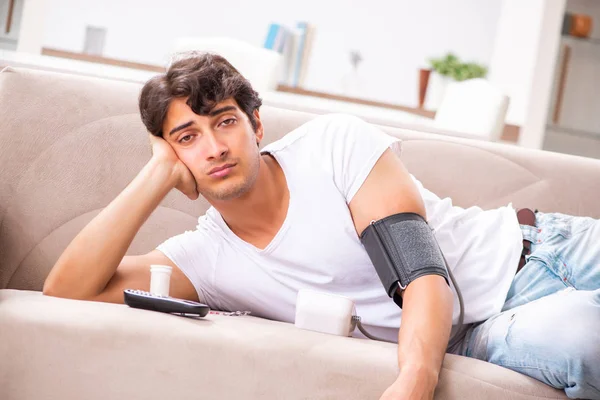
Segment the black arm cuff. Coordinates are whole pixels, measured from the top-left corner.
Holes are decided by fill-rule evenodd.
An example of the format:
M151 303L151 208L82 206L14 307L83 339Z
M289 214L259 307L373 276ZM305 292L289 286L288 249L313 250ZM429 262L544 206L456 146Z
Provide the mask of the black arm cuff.
M371 223L361 234L361 241L367 252L377 272L388 295L402 308L402 299L397 293L397 288L404 290L413 280L426 275L438 275L443 276L449 285L448 274L446 263L432 231L424 218L415 213L398 213Z

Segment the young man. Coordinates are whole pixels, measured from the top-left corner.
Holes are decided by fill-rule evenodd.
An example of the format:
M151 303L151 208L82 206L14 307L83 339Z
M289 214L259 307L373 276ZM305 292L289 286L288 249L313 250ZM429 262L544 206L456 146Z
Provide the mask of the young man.
M258 112L262 102L250 85L223 57L193 53L171 65L167 72L148 81L139 96L142 119L149 132L154 155L127 188L78 234L57 262L44 284L45 295L122 303L124 288L149 289L149 264L172 265L171 296L203 302L216 309L233 310L250 309L256 316L293 322L297 291L303 287L352 297L366 329L377 336L398 341L399 376L381 398L390 399L432 399L452 326L457 323L459 311L456 295L440 274L425 274L413 280L402 293L402 311L389 297L360 238L371 222L402 213L414 213L426 218L457 282L465 303L464 322L471 325L463 341L451 351L508 367L566 391L571 398L600 398L600 223L594 219L537 213L530 222L520 221L511 206L485 211L477 207L462 209L428 191L406 169L390 148L395 139L357 118L340 115L320 116L259 151L264 129ZM199 220L197 228L169 239L145 256L123 256L138 230L168 192L175 187L194 201L202 194L212 206ZM520 262L524 243L532 244L524 266ZM414 237L405 236L414 250L424 244Z

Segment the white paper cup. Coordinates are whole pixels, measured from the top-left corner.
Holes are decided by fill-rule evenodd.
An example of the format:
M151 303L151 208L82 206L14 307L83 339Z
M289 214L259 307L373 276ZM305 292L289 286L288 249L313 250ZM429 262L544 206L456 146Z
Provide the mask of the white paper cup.
M170 277L172 272L172 267L163 265L151 265L150 268L151 275L150 286L150 293L160 296L169 296L170 281Z

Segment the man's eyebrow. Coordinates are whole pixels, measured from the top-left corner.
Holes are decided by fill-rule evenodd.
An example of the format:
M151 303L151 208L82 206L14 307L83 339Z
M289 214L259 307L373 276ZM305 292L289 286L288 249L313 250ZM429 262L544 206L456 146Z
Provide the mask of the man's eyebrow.
M192 125L193 123L193 121L189 121L172 129L169 134L169 136Z
M208 114L212 117L228 111L234 110L238 109L234 106L230 105L219 108L211 110ZM194 121L190 121L174 128L169 132L169 136L170 136L175 133L192 125Z
M230 105L219 108L211 110L209 113L210 116L215 116L222 113L233 110L234 110L238 109L234 106Z

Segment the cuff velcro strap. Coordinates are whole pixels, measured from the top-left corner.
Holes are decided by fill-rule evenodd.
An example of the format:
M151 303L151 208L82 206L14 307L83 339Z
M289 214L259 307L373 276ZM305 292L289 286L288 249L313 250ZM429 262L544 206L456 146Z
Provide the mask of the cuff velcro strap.
M361 241L367 252L383 284L388 296L392 297L398 306L402 308L402 298L397 293L397 288L404 290L413 280L426 275L441 275L448 283L448 274L445 261L438 244L429 226L423 217L415 213L398 213L371 223L361 234Z

